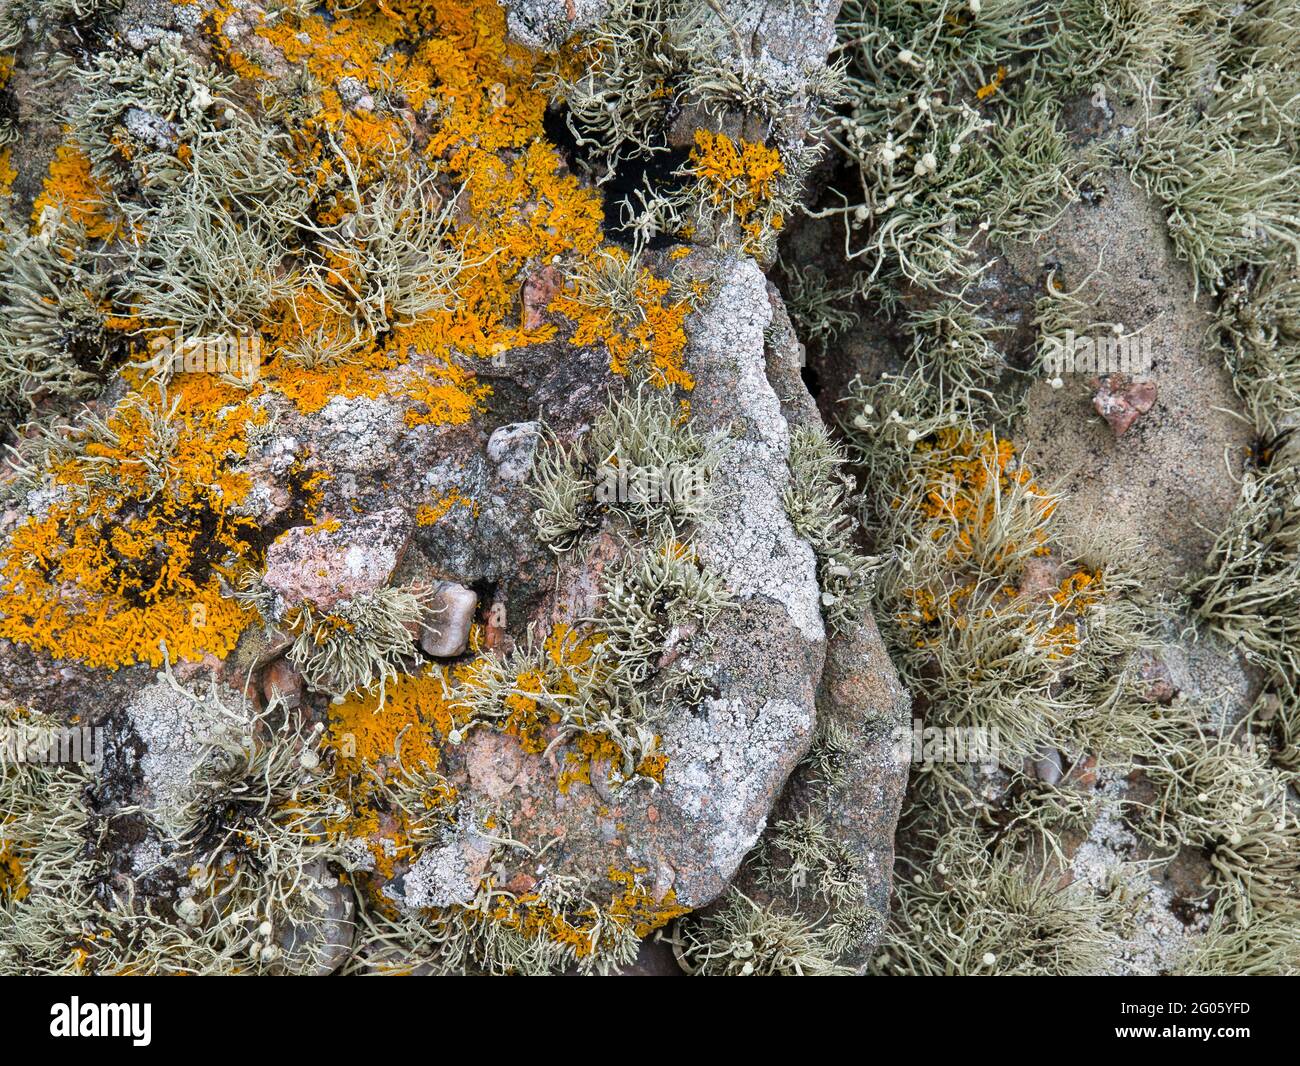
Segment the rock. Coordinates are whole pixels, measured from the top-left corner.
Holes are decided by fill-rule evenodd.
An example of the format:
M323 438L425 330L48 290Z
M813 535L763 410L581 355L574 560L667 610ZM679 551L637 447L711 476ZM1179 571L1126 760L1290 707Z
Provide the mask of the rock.
M531 468L534 453L540 434L540 424L534 421L501 426L492 432L487 444L487 456L494 465L498 477L508 482L519 484L525 481Z
M807 544L798 538L785 512L781 494L788 481L789 428L778 397L765 373L763 333L773 318L764 280L755 264L749 261L722 264L720 289L705 316L692 349L701 366L691 408L713 425L736 430L720 441L719 469L725 471L728 505L700 531L697 550L702 560L716 569L742 598L760 597L776 601L804 640L820 644L824 639L814 554Z
M731 69L749 84L759 85L772 102L769 120L774 129L767 130L765 121L752 114L742 116L736 111L730 117L731 133L760 142L770 134L781 144L794 146L807 134L811 99L809 89L826 65L828 53L835 42L834 20L840 6L838 0L721 0L702 13L707 28L717 32L717 45L711 60ZM696 101L688 99L670 134L670 141L681 148L692 143L694 127L703 124Z
M815 893L801 895L774 889L769 873L775 868L779 876L789 875L789 856L771 846L780 823L811 817L824 826L830 839L842 846L858 865L860 904L867 920L855 924L838 962L861 972L888 918L894 862L894 834L907 782L911 747L899 739L909 735L911 702L894 669L875 623L869 618L848 632L830 636L816 696L818 737L836 734L848 743L834 783L825 779L814 758L799 764L788 779L762 836L763 846L745 860L734 883L747 895L793 913L814 927L827 917L823 901L813 902ZM797 342L778 297L773 292L773 321L767 331L767 375L782 398L782 410L792 425L819 419L816 407L800 381Z
M868 622L829 642L825 673L818 693L819 737L834 729L848 747L838 758L839 772L829 781L811 758L794 771L771 815L762 848L746 859L734 884L751 899L801 918L809 927L821 927L835 915L795 868L791 857L776 844L783 826L805 820L814 820L857 866L859 915L853 919L838 963L862 973L888 919L894 863L893 839L908 777L911 750L907 742L910 699L898 679L874 623Z
M1057 749L1049 746L1042 746L1030 761L1034 776L1048 785L1056 785L1061 781L1063 773L1063 766L1061 754Z
M139 764L144 806L165 820L183 807L190 795L191 776L205 749L205 743L232 721L251 721L252 706L234 690L220 686L207 692L194 688L181 688L161 678L138 691L125 708L128 720L144 748Z
M557 48L581 30L598 22L611 8L611 0L508 0L503 4L507 13L510 35L521 43L533 48Z
M1146 687L1142 699L1163 705L1168 705L1178 693L1170 668L1162 659L1152 654L1145 654L1142 659L1138 676Z
M284 926L273 932L275 942L285 955L306 957L310 965L293 972L311 976L326 976L331 974L347 960L351 953L355 930L353 897L351 888L332 873L323 861L305 868L304 874L316 903L317 915L311 921Z
M477 594L464 586L450 582L444 582L436 589L429 621L425 623L420 639L420 646L428 655L438 658L448 658L462 654L467 647L469 634L477 603Z
M424 849L406 873L384 886L384 894L390 899L410 909L447 906L471 903L479 890L480 881L486 873L492 856L492 844L471 831L458 833L455 838L443 846Z
M283 533L269 548L264 584L280 596L286 609L306 603L326 612L337 604L386 587L410 546L414 522L403 508L394 507L347 520L332 519L312 527L296 526Z
M263 692L268 705L277 698L290 710L298 708L302 701L304 686L303 678L297 669L286 659L276 659L266 672L263 684Z
M548 264L528 276L524 283L521 294L522 308L522 326L526 329L535 329L546 322L546 310L553 296L563 287L564 279L560 272Z
M1093 403L1094 409L1106 420L1118 438L1128 431L1141 415L1146 414L1154 406L1157 392L1155 381L1132 379L1123 374L1107 375L1096 382Z
M1106 198L1099 205L1081 201L1071 205L1053 231L1038 241L1013 248L1006 257L1025 286L1022 319L1032 317L1032 302L1043 295L1044 264L1055 264L1057 281L1068 291L1091 278L1082 295L1091 301L1100 329L1113 322L1151 337L1152 377L1159 380L1159 402L1121 436L1088 414L1093 409L1086 379L1067 375L1062 388L1054 389L1046 378L1029 388L1026 414L1011 435L1024 445L1029 468L1060 479L1063 497L1057 513L1063 527L1089 530L1098 543L1127 547L1148 565L1151 588L1171 592L1203 562L1214 537L1238 499L1241 463L1252 433L1247 423L1233 414L1242 409L1219 351L1207 342L1211 322L1206 307L1196 300L1191 271L1176 258L1157 206L1123 174L1111 175ZM1001 288L1019 301L1019 291L1008 278ZM1100 249L1104 249L1104 270L1097 269Z
M684 625L664 640L662 668L689 663L703 681L698 697L672 702L647 726L667 764L622 782L605 751L590 756L590 781L558 782L574 745L545 722L540 753L486 724L443 743L437 769L457 792L455 825L380 876L363 827L339 841L330 859L400 909L442 908L471 901L491 882L524 893L570 886L607 904L629 870L652 901L676 907L704 907L726 890L777 809L797 811L807 775L798 769L822 716L846 722L862 740L841 797L845 809L826 815L864 865L863 898L878 913L887 897L897 790L907 770L883 747L898 693L872 626L827 647L814 553L796 534L784 509L791 425L816 414L787 344L779 367L771 362L774 330L790 331L779 301L754 260L695 253L686 261L652 249L646 263L663 278L678 264L709 292L685 324L692 424L717 442L725 504L696 531L698 558L721 577L735 603L708 632ZM626 559L636 533L613 517L560 559L535 537L530 479L542 424L568 441L636 383L612 369L601 341L572 346L559 322L556 336L502 360L457 344L455 368L439 364L440 351L403 352L394 365L350 366L321 395L305 370L277 352L256 395L246 448L229 465L250 487L238 506L251 544L246 562L264 562L265 628L251 611L230 608L244 629L232 653L174 670L194 700L148 669L62 672L49 658L0 645L0 690L28 706L75 700L76 710L113 720L116 740L95 794L165 820L184 805L204 739L229 718L200 692L207 673L236 719L248 723L257 707L239 692L281 700L322 730L333 710L283 657L293 630L284 614L306 604L321 613L394 584L408 567L436 586L436 609L419 643L435 659L464 655L480 594L485 597L484 648L504 654L557 624L579 625L600 604L602 576ZM811 19L799 0L725 0L717 17L739 41L733 69L759 75L781 101L773 139L803 145L807 78L825 63L834 5L816 0ZM322 863L302 862L298 890L317 896L316 916L263 934L284 959L306 955L312 972L332 972L352 958L354 891ZM136 889L141 907L178 899L174 883L158 891L142 871L165 881L168 851L154 838L120 841L108 833L94 860L112 871L111 886ZM605 0L506 0L515 39L545 44L566 40L608 10ZM282 16L240 3L222 23L230 49L277 79L296 68L260 27ZM557 286L591 249L583 247L558 266L530 261L519 271L522 327L540 327ZM353 111L392 111L363 78L335 74L322 82ZM667 945L651 941L628 972L677 972ZM462 373L475 398L444 416L436 392ZM416 143L429 136L432 105L396 115ZM173 132L142 114L131 119L139 137L167 140ZM31 207L34 169L23 160L23 213ZM294 749L288 762L311 771L316 755ZM762 119L751 118L745 136L766 142ZM372 945L368 961L382 969L385 949ZM495 840L473 833L490 823Z
M1031 557L1024 563L1016 591L1019 596L1028 599L1042 599L1055 593L1059 587L1061 566L1058 560L1047 557Z

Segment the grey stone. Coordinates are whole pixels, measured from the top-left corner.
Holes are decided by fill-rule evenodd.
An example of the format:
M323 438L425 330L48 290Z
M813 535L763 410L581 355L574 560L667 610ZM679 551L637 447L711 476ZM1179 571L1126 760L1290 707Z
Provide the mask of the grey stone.
M425 625L420 640L421 648L432 657L447 658L459 655L465 651L478 600L477 594L464 586L450 582L444 582L436 590L430 619Z

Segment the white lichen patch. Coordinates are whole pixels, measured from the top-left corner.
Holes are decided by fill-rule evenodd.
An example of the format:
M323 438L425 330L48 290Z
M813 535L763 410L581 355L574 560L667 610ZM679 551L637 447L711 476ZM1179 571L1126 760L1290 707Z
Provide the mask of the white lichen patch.
M146 749L140 760L143 782L149 796L147 807L163 816L179 810L188 799L191 774L203 753L205 742L230 724L251 721L251 707L241 695L224 686L200 694L163 677L139 692L126 708L132 727Z
M387 884L383 891L388 898L410 910L470 904L474 899L491 855L491 844L470 828L460 825L453 836L442 846L425 848L400 881Z
M700 559L715 570L741 600L762 596L781 604L806 640L818 642L824 639L814 552L795 532L784 507L783 494L790 480L788 465L790 433L777 396L765 375L764 332L772 317L763 276L755 263L746 259L726 265L717 294L692 330L691 362L698 369L694 406L716 403L719 411L729 413L742 436L725 436L717 443L718 461L713 483L722 501L715 514L702 523L696 543Z
M1118 932L1106 966L1105 975L1128 976L1152 976L1171 971L1187 952L1194 938L1171 909L1172 893L1152 875L1151 868L1132 860L1137 838L1122 821L1121 812L1127 785L1122 778L1111 778L1097 793L1100 800L1097 816L1084 843L1076 851L1070 866L1076 881L1103 895L1122 892L1128 917Z
M789 756L812 731L813 711L788 700L772 700L753 708L740 700L707 700L693 713L683 706L664 725L665 746L673 753L663 779L666 796L689 818L708 823L708 858L721 875L728 878L757 839L765 822L753 812L765 808L765 800L771 793L771 778L789 762ZM708 901L693 896L694 878L683 873L676 885L680 899L691 906Z

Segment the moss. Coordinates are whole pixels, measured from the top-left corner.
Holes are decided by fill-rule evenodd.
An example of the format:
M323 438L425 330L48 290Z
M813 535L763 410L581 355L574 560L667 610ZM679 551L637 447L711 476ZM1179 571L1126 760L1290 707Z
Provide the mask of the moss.
M1151 817L1140 822L1138 830L1164 848L1184 846L1200 849L1236 908L1237 922L1248 925L1255 913L1294 915L1300 855L1300 831L1289 809L1288 775L1270 764L1266 751L1240 729L1215 735L1194 722L1175 721L1159 733L1144 772L1157 793Z
M1225 291L1217 313L1222 349L1236 389L1240 393L1263 439L1276 442L1268 451L1275 451L1278 435L1287 429L1288 415L1300 407L1300 272L1284 255L1276 256L1255 274L1248 274Z
M928 703L927 725L974 726L996 730L1004 759L1030 755L1044 742L1067 748L1097 742L1093 709L1097 704L1131 706L1136 697L1131 677L1130 655L1149 642L1150 619L1136 594L1136 580L1118 563L1072 547L1055 518L1057 498L1037 483L1011 442L990 434L948 427L907 445L902 469L879 489L870 511L870 526L882 542L896 545L894 559L882 570L878 585L881 624L910 689ZM885 447L872 435L869 447Z
M1293 922L1288 917L1263 915L1243 924L1237 921L1233 906L1221 904L1213 912L1210 926L1186 958L1182 959L1174 974L1180 976L1292 976L1300 974L1300 937Z
M1118 146L1115 154L1165 207L1170 232L1181 257L1190 263L1200 284L1216 290L1224 285L1234 265L1261 266L1267 261L1272 241L1295 247L1300 240L1300 203L1295 192L1297 167L1292 154L1279 147L1253 147L1244 153L1229 121L1197 121L1180 110L1145 128L1136 144Z
M532 491L537 505L533 521L541 539L558 551L572 548L582 533L594 529L604 516L620 516L650 532L669 536L684 532L716 505L716 493L709 487L716 461L711 441L695 432L663 396L653 390L640 389L608 404L596 419L590 431L566 446L544 435L534 466Z

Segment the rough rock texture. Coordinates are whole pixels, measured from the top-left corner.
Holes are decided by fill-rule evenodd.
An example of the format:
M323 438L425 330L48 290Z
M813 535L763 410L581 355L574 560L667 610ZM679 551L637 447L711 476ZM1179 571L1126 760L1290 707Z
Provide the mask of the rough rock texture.
M1100 542L1131 546L1169 589L1202 564L1217 529L1221 529L1238 497L1238 480L1250 437L1250 425L1231 414L1241 407L1219 353L1207 341L1209 313L1193 299L1192 273L1176 259L1157 207L1122 174L1112 174L1103 204L1074 203L1051 234L1011 256L1024 279L1042 277L1047 264L1056 266L1058 281L1069 291L1093 276L1084 292L1096 298L1101 322L1121 324L1130 334L1141 329L1151 336L1154 365L1149 375L1159 389L1156 405L1120 437L1093 411L1089 375L1067 375L1060 390L1042 379L1028 393L1028 411L1018 435L1034 468L1053 472L1065 494L1062 517L1074 528L1088 528Z
M860 901L870 915L870 927L848 946L839 962L861 973L866 968L870 951L888 922L894 861L893 837L907 782L910 759L910 698L896 676L873 621L831 640L817 700L819 730L836 730L850 748L833 782L822 779L812 762L798 766L770 817L771 824L811 817L826 827L829 838L852 855L860 870ZM751 899L774 903L815 926L825 916L826 905L813 894L782 893L769 887L771 874L763 877L747 863L736 882ZM764 855L769 870L788 878L792 868L790 857L773 847Z
M323 610L365 594L372 593L388 584L410 545L414 522L405 510L393 508L345 520L328 520L320 527L293 527L277 538L268 551L264 584L281 598L283 607L292 608L307 602Z
M698 707L676 706L656 727L669 760L661 790L634 783L612 793L601 783L571 785L567 795L556 792L553 765L518 753L515 740L479 732L448 757L449 779L499 803L519 839L528 844L557 836L564 842L547 853L545 868L565 872L596 869L628 857L654 871L657 892L673 888L680 903L699 907L719 894L756 841L780 787L810 742L815 716L815 690L824 651L813 553L793 532L781 500L789 430L764 371L764 331L771 318L765 282L753 262L724 260L716 263L717 293L689 328L688 367L697 378L691 405L697 430L727 432L718 478L726 502L698 535L699 558L721 572L740 604L718 622L704 657L714 690ZM563 562L556 591L537 612L548 621L576 619L593 606L600 554L620 555L615 541L597 539L589 554ZM430 892L453 892L464 871L451 861L423 871ZM567 415L595 418L598 392L572 396ZM536 873L535 864L506 859L505 880L519 872ZM515 577L506 603L507 617L519 618ZM487 505L479 516L493 522L494 504Z
M823 640L813 550L797 538L780 499L790 477L785 467L790 433L777 396L765 374L763 335L772 318L763 276L751 262L725 273L719 291L698 333L691 352L700 365L692 408L708 416L710 424L722 429L729 417L731 434L720 446L725 500L719 517L702 528L698 548L702 559L721 573L730 587L746 599L760 596L777 601L806 641Z
M808 418L812 410L792 348L775 360L764 341L773 319L772 295L752 261L717 260L700 267L715 276L715 296L689 325L688 367L697 379L691 404L699 431L725 434L718 478L726 503L699 534L699 556L722 573L740 605L721 618L703 655L713 691L697 708L678 706L657 726L668 761L662 788L639 781L612 792L598 777L557 792L555 760L524 754L514 738L479 730L445 754L444 771L468 809L496 812L532 848L557 839L541 862L508 852L499 880L636 865L649 869L657 896L673 889L680 904L698 908L720 895L756 842L783 787L812 740L819 697L828 713L867 721L885 713L879 692L817 694L826 648L813 553L794 533L782 503L791 417ZM527 474L537 423L502 409L502 426L406 427L399 402L342 400L332 402L323 426L287 407L276 413L280 433L249 458L246 468L271 484L276 466L263 458L283 449L285 436L310 443L312 468L325 474L322 513L344 514L351 498L363 501L369 515L316 529L293 526L270 547L267 582L288 602L334 603L415 572L478 590L480 614L502 604L511 640L519 640L530 621L576 620L593 605L602 539L584 559L562 559L557 593L549 556L533 538ZM185 778L209 723L193 720L192 705L146 670L121 671L129 721L144 750L141 773L154 802L170 806L183 799ZM893 819L906 768L882 762L883 738L863 724L862 780L851 793L861 824L846 827L869 860L873 879L863 890L875 903L886 895ZM543 397L546 414L559 429L589 425L615 382L589 364L565 365L558 345L551 359L505 370ZM411 908L470 900L487 854L479 847L452 842L399 869L385 895ZM231 685L277 661L287 639L253 628L222 670ZM863 684L891 686L893 675L872 629L838 654L857 656ZM407 516L412 506L455 490L478 502L478 514L454 506L432 526L416 528ZM8 671L29 702L39 693ZM358 440L384 441L383 447L357 447Z
M556 48L575 34L599 21L611 8L610 0L510 0L504 4L508 13L508 24L511 35L522 43L535 48Z
M338 873L370 870L385 901L405 912L471 903L489 876L495 886L598 881L611 869L644 871L654 901L701 908L724 893L776 810L795 810L804 800L799 778L782 794L813 739L819 715L840 722L862 741L834 828L863 857L865 899L878 911L887 897L893 826L906 769L887 753L884 730L902 707L895 677L872 625L827 643L813 549L798 537L784 509L791 427L817 417L799 373L798 343L757 262L695 250L681 263L708 291L686 324L692 428L717 443L719 505L695 533L699 561L718 573L736 603L687 651L708 686L698 704L675 703L652 725L667 761L659 784L650 774L612 785L604 763L560 789L567 751L548 724L543 753L525 751L516 737L482 727L445 741L437 768L456 791L456 827L443 840L378 871L370 837L345 841L336 862L304 870L304 885L323 901L318 919L275 931L275 943L289 955L310 944L320 973L339 968L351 954L355 916L351 883ZM301 711L303 729L325 730L334 706L286 663L288 612L305 602L322 612L390 585L418 581L439 587L440 608L401 666L408 672L468 666L483 650L505 653L558 624L580 625L598 605L601 575L627 554L626 530L610 519L572 552L559 556L539 542L533 525L535 462L543 425L566 443L590 427L611 398L632 388L599 343L576 348L559 336L483 360L473 371L493 394L470 418L438 424L413 418L407 385L424 357L376 369L362 396L342 389L307 414L287 393L270 387L250 401L264 418L237 467L252 484L239 508L276 605L264 622L251 616L231 653L177 665L169 679L142 665L102 672L0 642L0 695L30 708L109 727L107 756L96 797L102 812L129 810L129 833L105 843L117 890L135 889L165 913L189 900L174 852L140 813L164 822L191 797L199 754L230 718L204 697L210 683L241 723L268 705ZM807 117L798 105L804 82L825 60L835 5L767 2L722 5L754 71L792 102L780 136L800 137ZM520 40L552 47L606 10L601 0L509 3L511 32ZM129 49L143 50L167 32L196 33L198 11L131 0L120 17ZM293 66L256 32L257 11L240 4L224 25L233 48L272 74L290 75ZM28 210L59 136L50 128L22 146L18 202ZM534 327L559 281L538 275L520 294L519 313ZM356 77L334 85L344 107L365 114L375 103ZM634 969L670 970L662 945L646 945ZM3 529L43 506L39 491L16 507ZM101 415L127 391L117 379L96 403ZM656 252L651 265L666 276L673 263ZM476 831L491 819L503 836L490 839ZM222 570L223 592L233 592L235 574Z
M126 707L127 717L145 749L140 764L146 806L164 813L177 810L190 795L190 779L209 738L229 721L248 721L249 709L246 702L232 690L214 690L207 699L187 693L163 677L138 692ZM218 712L218 706L227 708L230 714L226 720Z
M873 916L872 928L848 948L840 963L859 971L865 967L868 953L888 919L893 876L894 832L907 783L910 760L910 698L899 680L874 622L869 619L848 632L830 635L816 698L818 731L823 735L833 731L848 741L849 753L834 783L822 779L811 762L797 766L769 818L770 824L809 816L824 823L831 839L847 848L860 865L861 901ZM769 287L773 321L767 332L767 373L790 425L809 425L819 418L815 404L800 378L802 351L775 288ZM779 904L815 926L824 916L824 907L814 900L774 893L750 861L741 870L736 883L752 898ZM788 857L767 849L765 862L785 874Z

